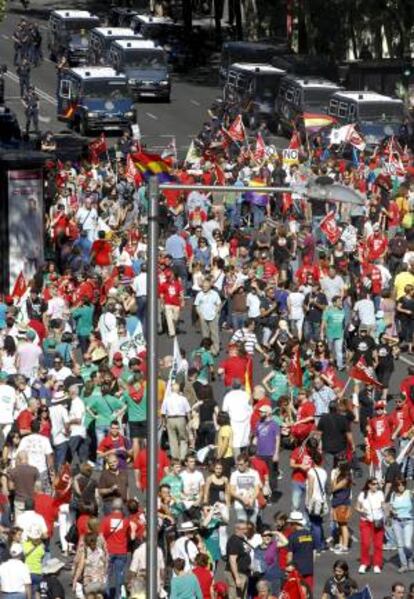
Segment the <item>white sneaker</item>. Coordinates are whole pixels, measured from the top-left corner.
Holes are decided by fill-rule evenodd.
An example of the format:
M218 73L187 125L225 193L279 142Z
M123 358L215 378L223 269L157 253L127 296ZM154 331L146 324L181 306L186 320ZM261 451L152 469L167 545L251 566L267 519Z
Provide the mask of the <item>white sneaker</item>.
M365 574L367 571L367 566L363 565L360 565L358 572L360 574Z
M374 566L373 571L376 574L381 574L382 570L379 566Z

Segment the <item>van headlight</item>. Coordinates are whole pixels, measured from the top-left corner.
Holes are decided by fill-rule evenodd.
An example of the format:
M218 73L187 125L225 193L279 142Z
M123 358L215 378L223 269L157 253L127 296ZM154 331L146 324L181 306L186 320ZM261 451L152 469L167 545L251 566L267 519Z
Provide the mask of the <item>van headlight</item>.
M134 112L132 111L128 111L124 113L124 116L127 118L133 118L134 116Z
M100 115L96 112L91 111L93 112L88 112L87 115L88 117L93 118L97 117Z
M165 86L169 85L169 81L167 80L162 80L158 83L160 84L158 85Z

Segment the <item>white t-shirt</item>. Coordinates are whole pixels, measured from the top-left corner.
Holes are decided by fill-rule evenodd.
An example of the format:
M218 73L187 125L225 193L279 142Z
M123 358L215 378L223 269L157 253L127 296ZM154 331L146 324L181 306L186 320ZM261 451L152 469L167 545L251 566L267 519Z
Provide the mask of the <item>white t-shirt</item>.
M246 304L248 308L248 317L251 318L258 318L260 315L260 305L261 301L260 298L257 293L251 293L251 292L247 294L246 300Z
M141 572L146 572L146 543L144 542L134 551L129 569L129 570L135 574L139 574ZM158 588L159 592L162 588L161 573L165 569L165 565L164 556L162 550L158 546L157 553ZM133 580L132 583L133 586ZM132 592L133 595L133 589Z
M71 424L70 429L70 436L72 437L79 436L85 438L86 436L86 429L84 424L85 418L85 414L86 410L83 401L79 397L75 397L77 398L72 399L69 412L69 420L77 419L81 420L81 424Z
M180 476L183 482L183 491L185 495L189 498L197 499L201 488L204 483L204 478L201 472L197 470L190 472L185 470L180 473Z
M171 555L173 559L182 558L185 562L185 571L192 571L193 563L198 552L197 546L192 540L185 536L178 538L175 542L171 549Z
M68 378L72 373L71 369L70 368L66 366L62 366L59 370L53 368L49 370L49 374L59 382L64 382L66 378Z
M31 585L31 575L28 566L19 559L12 558L0 564L0 586L3 593L21 593L25 594L25 585Z
M376 322L375 315L375 307L373 301L369 299L363 299L356 302L354 306L354 310L357 314L362 325L375 326Z
M305 298L304 294L300 292L293 292L289 294L288 300L289 312L289 317L294 320L301 320L304 316L303 306Z
M61 297L57 296L52 298L48 301L47 315L52 319L63 319L66 306L65 300Z
M29 342L24 342L17 350L17 354L19 362L19 373L31 379L35 377L39 368L40 357L44 354L39 346Z
M249 468L244 472L237 470L233 471L230 477L230 485L234 487L236 491L236 493L244 498L248 498L254 495L255 489L257 486L261 486L260 477L256 470ZM235 500L234 503L234 507L240 509L245 506L239 501ZM257 507L257 501L256 501L253 507Z
M16 405L16 392L14 388L7 384L0 384L0 424L9 424L13 423L14 417L14 412Z
M40 473L47 472L47 464L46 457L54 453L48 438L42 435L35 433L24 436L19 445L18 451L26 451L28 455L28 461L29 465L36 467Z
M23 531L22 536L23 541L27 540L28 536L28 532L31 532L34 528L39 530L42 536L47 535L48 531L46 523L43 517L39 514L32 510L27 510L22 513L17 517L16 522L16 526L22 528Z
M307 492L306 494L308 503L311 499L313 500L322 501L326 501L326 494L327 472L323 468L319 467L312 467L307 473L307 477L306 486ZM309 484L312 480L313 484L312 496L308 496L309 488ZM320 482L318 482L318 476Z
M379 491L372 492L368 491L365 498L365 493L361 492L358 497L358 502L364 511L366 515L361 515L361 518L368 521L373 522L374 520L384 518L384 511L382 506L385 501L385 497L383 491L377 490Z
M61 404L51 405L49 412L51 422L52 426L52 437L54 445L59 445L67 441L68 441L69 437L65 433L65 425L69 422L69 418L67 408Z

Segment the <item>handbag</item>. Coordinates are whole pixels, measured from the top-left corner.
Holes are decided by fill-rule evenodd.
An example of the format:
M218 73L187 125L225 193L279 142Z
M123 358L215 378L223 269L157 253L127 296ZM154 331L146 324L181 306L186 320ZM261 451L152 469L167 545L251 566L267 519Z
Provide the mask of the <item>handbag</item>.
M311 499L310 504L308 508L309 515L319 516L323 516L327 514L329 510L328 505L326 499L326 494L323 488L318 474L316 468L313 468L319 487L322 499L321 500L317 499Z
M65 540L70 544L77 545L79 538L78 530L75 522L70 527L65 537Z
M375 519L373 520L374 528L378 530L379 529L383 529L385 525L385 523L384 518L378 518L380 519Z

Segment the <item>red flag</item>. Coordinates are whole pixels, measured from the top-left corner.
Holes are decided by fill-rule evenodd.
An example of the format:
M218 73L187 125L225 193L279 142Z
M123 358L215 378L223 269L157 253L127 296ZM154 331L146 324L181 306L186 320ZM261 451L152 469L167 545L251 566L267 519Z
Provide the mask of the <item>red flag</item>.
M289 192L285 192L283 193L282 194L282 211L285 215L286 214L293 204L292 194Z
M27 289L27 284L22 271L21 271L15 281L12 293L12 297L16 299L20 299L26 293Z
M290 360L288 368L288 379L290 384L295 387L302 387L303 375L300 359L300 351L299 346L292 354Z
M320 228L326 236L330 243L333 244L337 243L341 235L341 231L336 222L335 217L335 213L331 210L322 220L320 223Z
M105 135L103 132L100 137L89 144L89 152L92 164L95 164L99 162L99 158L102 154L107 152L108 148Z
M369 385L375 386L379 388L383 388L383 386L378 380L372 367L367 366L365 360L362 356L355 365L350 369L349 373L349 377L363 382Z
M260 161L264 159L266 155L266 147L262 136L259 132L256 139L256 144L255 149L253 153L253 156L256 161Z
M225 178L225 174L222 168L217 164L215 164L215 171L216 183L219 185L225 185L226 183Z
M294 129L292 133L291 139L289 144L288 149L295 149L299 150L301 147L301 141L299 132L295 129Z
M235 142L243 142L246 137L244 125L242 120L242 116L239 114L235 119L230 126L226 131L227 135Z

